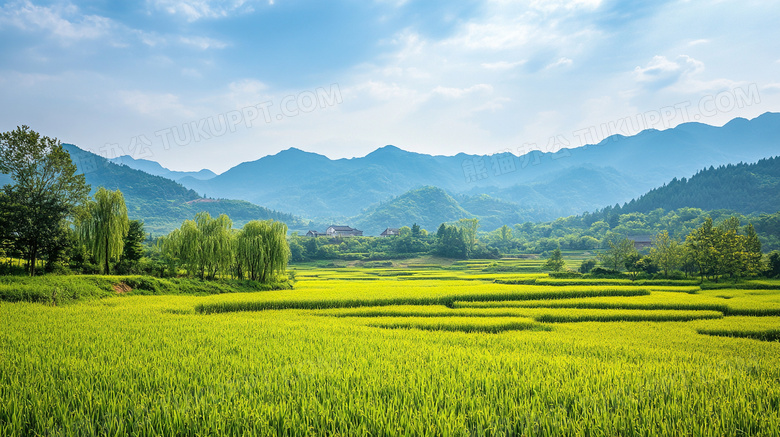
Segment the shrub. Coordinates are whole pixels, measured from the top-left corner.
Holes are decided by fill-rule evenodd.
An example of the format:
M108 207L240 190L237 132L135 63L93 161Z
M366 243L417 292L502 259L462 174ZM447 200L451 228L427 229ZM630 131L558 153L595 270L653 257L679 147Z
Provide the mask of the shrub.
M626 278L624 274L620 272L615 270L607 269L600 267L594 267L588 275L589 277L608 278L612 278L621 279Z

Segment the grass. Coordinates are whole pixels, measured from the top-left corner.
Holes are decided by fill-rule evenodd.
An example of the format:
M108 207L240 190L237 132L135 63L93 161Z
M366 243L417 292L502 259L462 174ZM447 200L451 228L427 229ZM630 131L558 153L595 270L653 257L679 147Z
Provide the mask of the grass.
M552 329L530 319L518 318L471 318L467 317L454 319L444 318L406 317L402 318L388 317L376 317L367 326L391 329L414 329L430 331L444 331L472 333L497 333L509 331L527 330L542 331L548 331Z
M642 296L608 296L600 297L548 300L531 300L496 302L492 301L456 301L451 305L455 308L495 308L499 307L554 308L602 309L647 310L702 310L717 311L730 316L744 315L755 316L780 316L780 293L748 290L704 290L696 293L686 294L668 290L670 288L646 287L650 292Z
M417 281L413 287L399 282L377 286L372 282L351 281L354 285L352 293L342 293L343 283L325 284L305 292L269 292L261 296L245 295L237 295L230 299L216 299L198 304L195 310L200 313L209 314L243 311L256 311L290 309L314 309L364 307L394 305L438 305L451 306L457 301L501 301L572 298L577 297L610 296L633 296L649 294L647 290L639 288L625 287L602 288L598 287L571 287L567 289L529 286L523 287L498 287L492 284L478 283L469 284L462 281L433 280Z
M416 318L444 318L456 321L465 318L475 320L479 318L512 318L523 317L546 323L578 322L587 321L681 321L718 318L724 317L722 312L709 310L664 310L586 309L570 309L514 307L472 308L468 307L464 308L454 309L444 306L424 305L394 306L355 308L343 308L319 311L318 315L338 317L373 317Z
M295 289L232 294L196 281L157 283L129 277L82 277L83 297L57 307L28 302L0 303L0 436L45 435L389 435L678 436L777 435L780 428L780 344L776 338L780 325L780 292L768 287L703 289L691 285L562 283L502 284L491 282L505 273L485 272L478 262L461 263L456 270L437 269L424 265L400 277L398 264L358 268L300 268ZM0 278L0 288L43 285ZM113 288L117 281L137 286L120 297ZM55 277L49 285L62 287L67 277ZM534 281L543 275L523 274L515 277ZM102 298L87 298L91 289Z
M33 302L59 305L81 301L105 298L122 294L158 295L165 294L192 294L201 295L261 291L290 287L286 284L262 284L255 281L239 280L202 281L196 279L180 278L165 279L143 276L72 275L61 276L46 275L37 277L17 276L0 276L0 301L13 302Z
M765 341L780 341L780 329L775 329L759 331L753 330L728 330L706 329L701 329L697 331L701 334L726 337L748 338Z

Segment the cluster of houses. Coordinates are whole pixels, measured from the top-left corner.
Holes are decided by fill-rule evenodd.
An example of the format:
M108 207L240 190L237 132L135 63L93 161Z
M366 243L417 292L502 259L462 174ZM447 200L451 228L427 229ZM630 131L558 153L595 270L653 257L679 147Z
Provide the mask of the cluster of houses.
M363 236L363 231L348 226L330 225L323 233L315 230L309 230L306 235L308 237L318 237L322 236L331 237L342 237ZM399 228L388 228L380 234L380 237L399 236Z

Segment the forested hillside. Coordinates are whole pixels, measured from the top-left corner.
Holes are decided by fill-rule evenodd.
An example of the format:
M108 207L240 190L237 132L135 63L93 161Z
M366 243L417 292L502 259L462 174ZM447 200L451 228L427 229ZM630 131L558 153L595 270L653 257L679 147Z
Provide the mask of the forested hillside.
M559 248L567 250L593 250L606 247L608 241L633 236L652 236L667 230L670 236L679 241L683 241L687 235L700 226L708 216L718 223L736 215L742 225L753 224L762 242L764 251L780 249L780 212L756 215L742 215L729 210L718 210L706 211L696 208L683 208L667 211L659 208L646 213L637 212L620 214L612 211L606 216L599 214L585 214L577 216L563 217L550 222L538 223L529 222L507 226L504 230L498 229L483 236L484 241L493 247L497 247L502 253L539 253Z
M606 205L626 202L674 178L689 177L701 168L748 160L752 161L776 154L780 123L780 113L766 113L751 120L735 119L721 127L689 122L667 130L648 129L632 136L613 135L595 144L552 152L513 150L509 153L486 150L484 155L435 156L406 151L394 146L382 147L363 157L337 159L292 148L239 165L207 181L188 177L180 180L203 196L241 199L309 218L349 217L358 215L369 205L387 201L419 187L435 186L454 194L480 195L487 194L494 198L520 205L521 214L535 220L551 220L557 217L591 211Z
M410 191L387 202L383 202L370 208L364 213L356 217L353 222L368 235L379 235L386 227L398 228L405 226L411 226L416 223L424 229L434 232L442 223L455 222L463 218L479 218L482 230L490 231L508 223L511 224L537 220L532 214L525 214L519 205L499 200L485 194L473 196L463 195L452 196L442 189L437 187L428 186Z
M753 164L741 163L709 168L700 171L690 178L673 179L670 183L655 189L617 209L618 213L642 212L646 213L657 208L669 210L687 207L700 208L706 210L729 209L743 214L762 213L772 213L780 209L780 157L763 159Z
M461 207L456 200L440 188L430 186L410 191L388 202L381 203L355 219L356 225L368 235L379 235L386 227L398 228L416 223L423 228L433 232L442 223L472 217L473 215Z
M101 186L111 190L120 190L124 195L130 219L144 220L146 231L156 235L166 234L180 225L183 220L192 218L197 212L206 211L215 216L223 213L228 214L238 227L251 220L263 220L272 219L282 221L291 226L298 226L302 229L306 227L307 223L291 215L275 211L242 200L204 199L195 192L172 180L157 176L122 165L117 165L102 157L83 150L72 144L63 144L64 148L71 154L71 158L81 172L85 174L87 183L91 185L93 194Z

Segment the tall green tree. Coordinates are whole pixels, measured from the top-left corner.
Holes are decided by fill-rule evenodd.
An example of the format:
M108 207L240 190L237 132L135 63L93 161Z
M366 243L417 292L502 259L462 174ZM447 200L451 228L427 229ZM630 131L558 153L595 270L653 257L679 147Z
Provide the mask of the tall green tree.
M142 221L136 220L130 220L128 230L124 240L124 248L121 258L123 261L134 262L138 262L143 256L144 252L143 243L145 236L144 225Z
M500 232L501 240L505 245L511 241L512 237L512 233L511 228L510 228L505 224L500 228Z
M664 277L668 277L670 272L676 269L681 265L683 253L681 245L673 238L669 235L668 231L664 230L658 234L653 239L653 246L650 252L650 257L659 267L663 271Z
M173 231L164 239L162 251L172 267L182 266L190 276L196 275L202 279L215 279L219 273L229 273L233 264L235 239L232 229L232 222L227 215L223 214L216 218L212 218L207 212L201 212L195 215L195 220L186 220L179 229Z
M629 257L637 252L632 241L624 237L615 241L611 240L607 241L608 249L598 255L599 259L603 265L607 266L613 270L618 271L624 266L626 261Z
M750 275L760 274L765 268L762 259L763 258L761 242L752 224L748 224L746 228L743 244L743 267L745 274Z
M232 222L227 215L222 214L216 218L212 218L209 214L205 212L197 213L195 219L199 233L201 248L201 257L200 261L201 277L205 276L211 279L215 279L218 274L228 272L233 258L233 252L234 236L232 232Z
M711 217L706 217L704 223L686 236L686 247L693 262L695 263L702 281L705 277L716 276L720 273L721 266L719 265L720 259L720 255L716 247L718 236L718 232L714 225Z
M120 257L123 252L125 241L129 228L129 222L126 205L121 191L111 191L102 187L94 194L94 201L88 203L85 212L77 221L77 227L81 239L105 275L110 273L110 263Z
M767 275L771 277L780 277L780 251L772 251L768 256L768 266Z
M464 229L456 226L442 224L437 232L437 245L436 252L445 257L466 259L469 253L466 233Z
M544 264L543 268L557 272L561 271L565 267L565 262L562 256L561 250L556 248L551 255Z
M737 217L732 216L720 223L714 230L714 252L716 256L716 262L720 273L735 277L741 276L744 269L744 263L745 259L743 249L744 238L738 234L740 221Z
M467 250L467 255L473 252L476 246L477 237L477 233L479 226L479 219L475 218L471 219L467 219L463 218L465 219L461 219L457 222L457 226L461 228L464 234Z
M0 134L0 173L5 173L11 176L13 183L3 187L3 206L4 214L0 215L0 228L5 234L0 240L5 240L26 258L30 276L35 275L37 261L42 253L53 253L52 248L61 242L66 228L62 223L71 214L76 206L84 201L89 191L89 187L85 182L84 175L76 175L77 169L71 160L70 156L57 139L50 138L33 131L27 126L21 126L14 130Z
M236 249L236 261L238 276L242 278L245 274L249 279L264 282L269 282L277 275L285 272L291 253L286 236L287 232L287 227L284 223L271 221L249 221L238 234Z
M579 272L584 274L589 272L596 266L597 262L597 261L593 259L589 259L587 260L583 260L578 270Z
M711 218L707 217L702 225L690 233L686 238L686 248L697 265L701 279L709 278L717 281L722 277L727 275L734 278L759 273L763 270L761 248L761 243L752 225L748 225L745 230L745 235L739 234L739 220L736 216L728 218L716 226Z

